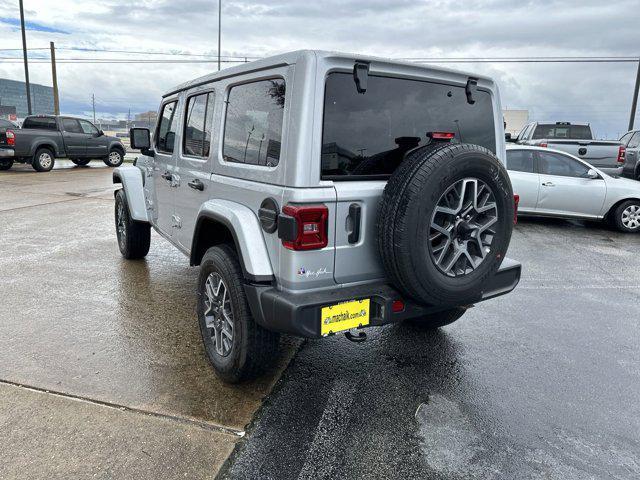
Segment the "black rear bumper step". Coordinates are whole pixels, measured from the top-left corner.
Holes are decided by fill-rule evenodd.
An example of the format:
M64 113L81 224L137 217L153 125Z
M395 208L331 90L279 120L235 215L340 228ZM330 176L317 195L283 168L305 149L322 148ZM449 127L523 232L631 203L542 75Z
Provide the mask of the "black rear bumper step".
M320 312L322 307L350 300L366 298L371 298L370 326L379 326L425 315L446 309L452 306L426 306L409 301L393 287L385 283L368 284L309 293L294 293L281 291L272 286L249 284L245 285L245 289L253 316L257 323L270 330L308 338L320 338ZM472 304L505 294L513 290L520 280L521 270L520 263L507 258L479 296ZM405 302L405 309L401 312L392 312L392 303L400 298Z

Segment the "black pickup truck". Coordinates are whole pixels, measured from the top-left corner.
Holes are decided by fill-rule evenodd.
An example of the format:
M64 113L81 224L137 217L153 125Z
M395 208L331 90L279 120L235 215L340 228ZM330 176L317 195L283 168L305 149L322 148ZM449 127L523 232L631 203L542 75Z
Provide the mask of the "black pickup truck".
M56 158L68 158L77 165L86 165L93 159L102 159L107 166L116 167L122 164L125 153L125 149L119 138L107 136L90 122L86 120L63 116L45 116L39 115L26 117L20 129L0 126L0 170L7 170L11 168L14 162L30 164L36 171L43 172L50 171L53 167Z

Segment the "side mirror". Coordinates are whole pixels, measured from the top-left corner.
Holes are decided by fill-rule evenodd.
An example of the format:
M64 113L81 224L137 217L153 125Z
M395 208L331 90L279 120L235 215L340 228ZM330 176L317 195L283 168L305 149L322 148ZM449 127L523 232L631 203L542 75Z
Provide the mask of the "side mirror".
M596 179L600 178L597 172L593 169L589 169L587 173L587 177L591 179Z
M512 140L512 136L511 133L507 133L509 132L505 133L505 140L508 141L508 142Z
M98 137L103 136L105 135L103 130L98 130L98 134L97 135Z
M147 128L130 128L129 135L130 133L130 145L132 149L139 149L143 155L153 156L153 152L151 149L150 130Z

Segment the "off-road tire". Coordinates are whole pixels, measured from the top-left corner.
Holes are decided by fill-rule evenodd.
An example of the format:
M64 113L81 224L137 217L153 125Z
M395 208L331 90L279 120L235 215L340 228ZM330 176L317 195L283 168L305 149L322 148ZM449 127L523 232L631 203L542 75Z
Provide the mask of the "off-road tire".
M4 159L0 160L0 171L5 171L11 169L13 165L14 161L12 159L6 160L8 159Z
M55 162L55 156L51 149L44 147L38 149L35 153L33 157L32 163L32 167L38 172L47 172L53 169ZM47 163L47 157L51 161Z
M407 323L415 327L427 330L434 330L452 323L461 318L465 313L467 309L463 307L455 307L450 309L423 316L418 318L406 320Z
M75 165L80 166L85 166L89 164L91 160L89 159L71 159L71 160Z
M118 167L123 164L124 158L124 152L119 148L113 148L109 151L109 155L102 160L107 166L113 168ZM114 160L117 156L118 160Z
M377 219L378 251L386 274L392 284L407 296L418 302L433 305L466 305L478 300L481 296L483 287L500 266L508 247L513 227L514 209L513 192L506 169L493 153L483 147L469 144L440 144L435 146L420 148L409 153L387 183L378 208ZM454 278L448 277L437 268L431 257L427 243L432 215L439 199L450 186L464 178L475 178L485 183L493 192L498 214L496 232L486 257L473 272Z
M620 231L626 233L636 233L640 232L640 224L636 227L632 228L626 225L623 219L623 213L627 208L635 206L640 209L640 200L629 200L623 202L614 209L610 218L611 224ZM635 218L639 218L640 222L640 216Z
M136 221L131 218L128 204L124 190L120 189L116 194L115 199L115 219L116 235L118 240L118 244L121 254L127 259L140 259L145 257L149 251L150 246L151 228L149 223ZM122 228L124 232L124 237L119 227L119 221L122 220Z
M199 272L197 314L206 354L218 377L228 383L235 383L256 377L272 364L277 357L279 342L279 334L265 329L256 323L252 317L243 285L244 279L235 249L225 243L208 249L202 259ZM211 334L211 329L207 328L205 317L205 282L213 271L222 278L230 295L233 325L233 337L230 351L225 357L217 353Z

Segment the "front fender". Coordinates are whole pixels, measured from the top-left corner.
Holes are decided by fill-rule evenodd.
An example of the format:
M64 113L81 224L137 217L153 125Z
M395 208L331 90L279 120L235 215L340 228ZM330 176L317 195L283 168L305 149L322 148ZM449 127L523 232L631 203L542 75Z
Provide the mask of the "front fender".
M144 192L144 188L142 171L136 167L129 166L116 167L113 171L113 184L122 183L129 207L129 212L132 220L150 223L147 212Z
M244 271L248 278L258 281L270 281L273 277L273 272L259 221L255 213L247 207L236 202L219 199L212 199L202 204L198 214L196 224L196 233L193 240L194 244L197 240L198 226L202 220L208 218L223 223L231 231ZM191 251L195 252L193 245Z

